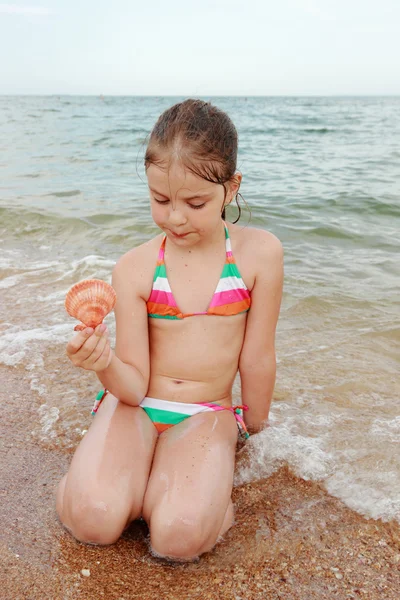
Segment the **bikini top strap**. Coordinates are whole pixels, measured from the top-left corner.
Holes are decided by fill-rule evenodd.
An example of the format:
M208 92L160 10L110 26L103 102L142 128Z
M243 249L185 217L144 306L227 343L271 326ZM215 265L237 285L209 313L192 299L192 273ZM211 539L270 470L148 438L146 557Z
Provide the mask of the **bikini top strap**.
M226 254L227 258L232 258L232 249L231 242L229 234L228 228L225 222L224 221L225 233L225 238Z
M161 245L159 249L158 258L158 262L164 262L165 251L166 235L164 235Z

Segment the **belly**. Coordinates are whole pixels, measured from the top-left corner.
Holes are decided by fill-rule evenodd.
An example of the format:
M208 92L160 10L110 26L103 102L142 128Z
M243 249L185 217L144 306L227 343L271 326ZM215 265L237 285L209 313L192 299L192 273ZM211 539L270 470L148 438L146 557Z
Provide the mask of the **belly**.
M243 342L247 314L230 317L220 317L200 316L187 318L181 321L149 319L151 375L147 395L161 399L193 403L209 401L218 401L222 404L230 405L232 385L237 372L240 353Z

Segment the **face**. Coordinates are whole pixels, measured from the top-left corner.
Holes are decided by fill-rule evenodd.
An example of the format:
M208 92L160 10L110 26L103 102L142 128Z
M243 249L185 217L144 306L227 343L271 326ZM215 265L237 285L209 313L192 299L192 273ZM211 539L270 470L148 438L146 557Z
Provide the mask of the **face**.
M241 175L237 174L237 183L227 182L228 192L224 201L224 186L212 183L195 175L178 162L174 162L169 166L168 170L152 164L147 168L147 175L150 194L152 218L161 230L176 244L184 246L193 245L211 237L221 227L221 214L224 206L230 202L239 188Z

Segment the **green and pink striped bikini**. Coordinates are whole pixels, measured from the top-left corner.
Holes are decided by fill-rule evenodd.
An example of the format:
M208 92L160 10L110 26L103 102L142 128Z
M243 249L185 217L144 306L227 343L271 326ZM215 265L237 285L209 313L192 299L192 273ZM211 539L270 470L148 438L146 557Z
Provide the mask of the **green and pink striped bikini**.
M231 316L247 312L251 304L250 294L240 274L233 256L228 229L225 224L225 236L226 258L220 279L208 308L205 312L195 313L182 313L178 307L170 287L167 275L165 261L165 250L166 236L164 236L159 252L158 259L154 275L152 290L147 303L148 318L169 319L176 320L188 317L204 315L223 316Z
M250 308L251 302L250 294L241 276L233 257L228 229L224 223L225 231L226 259L221 276L207 311L198 313L182 313L178 307L170 287L165 266L165 248L166 236L164 236L159 252L151 293L147 303L148 318L179 320L189 317L204 315L223 316L232 316L247 312ZM156 428L159 434L173 426L196 414L204 412L227 410L233 413L237 423L239 431L245 438L250 437L242 417L242 410L248 410L247 406L224 407L213 402L198 403L192 404L145 397L139 406L144 409ZM97 397L91 414L95 414L108 391L104 390Z
M228 410L233 413L237 423L239 433L247 439L249 436L242 414L242 410L248 410L247 406L243 405L228 407L223 407L215 403L196 403L196 404L164 400L155 398L145 397L139 406L146 412L159 434L190 417L200 413ZM100 391L97 396L91 414L95 415L104 399L108 393L108 389Z

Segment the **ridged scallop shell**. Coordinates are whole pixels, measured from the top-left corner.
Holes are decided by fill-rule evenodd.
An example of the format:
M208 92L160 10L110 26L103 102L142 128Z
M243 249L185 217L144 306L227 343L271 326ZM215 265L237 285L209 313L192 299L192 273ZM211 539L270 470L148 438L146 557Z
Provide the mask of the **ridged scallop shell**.
M75 330L83 329L86 327L95 327L103 322L103 319L111 312L115 305L116 301L116 294L112 286L101 280L92 279L79 282L72 287L68 292L65 301L65 307L68 313L73 317L81 321L84 325L76 325Z

